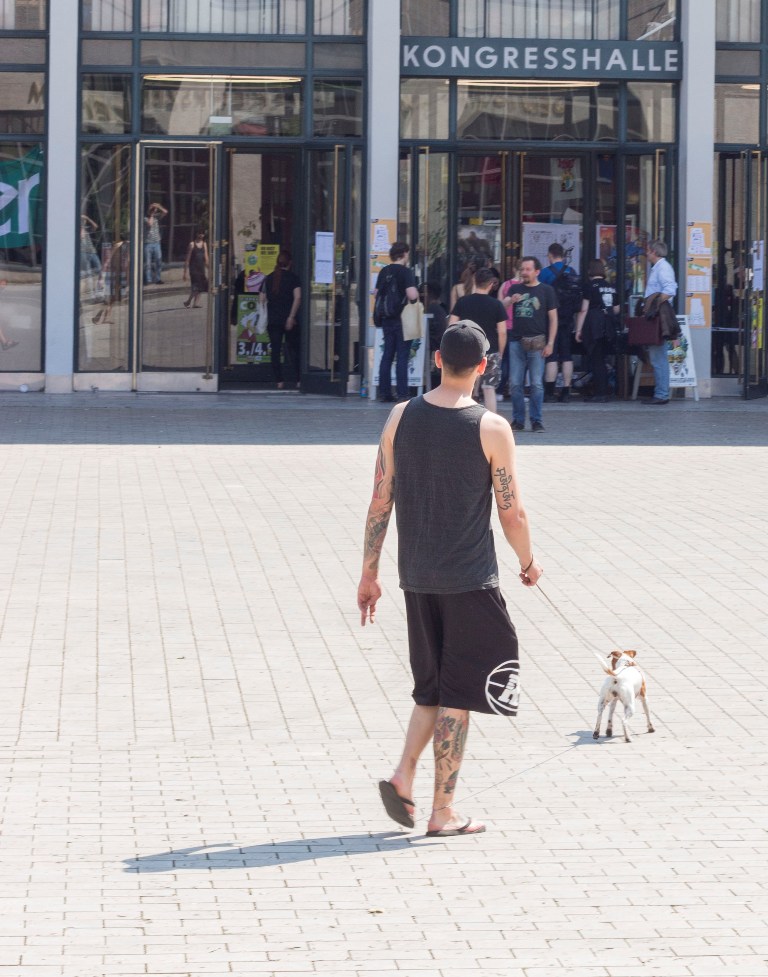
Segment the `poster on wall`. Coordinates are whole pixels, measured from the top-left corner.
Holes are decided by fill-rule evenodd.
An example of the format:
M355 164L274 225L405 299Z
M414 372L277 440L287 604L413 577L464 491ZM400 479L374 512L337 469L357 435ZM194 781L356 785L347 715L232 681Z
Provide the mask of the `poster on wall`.
M258 244L255 248L251 248L245 252L243 262L244 282L243 286L245 294L238 294L236 298L235 313L235 326L236 338L235 359L236 363L267 364L271 363L271 351L267 329L266 304L262 303L261 298L266 277L274 271L280 249L278 244Z
M373 296L379 272L385 267L390 264L389 251L396 238L396 221L392 219L375 219L371 221L369 274L370 280L369 292L370 296L370 314L372 323L373 303Z
M422 389L424 382L425 350L425 342L423 337L412 341L408 369L408 385ZM374 374L371 386L378 389L379 383L381 358L383 354L384 344L383 333L381 329L376 329L376 336L374 354ZM394 391L397 385L396 374L396 360L392 363L391 376L391 387Z
M330 231L320 231L315 233L314 270L313 280L315 284L322 284L331 285L334 281L334 233Z
M530 256L537 257L545 268L548 264L547 252L549 247L552 243L560 243L565 251L566 263L579 270L581 261L581 224L529 223L523 223L523 256Z
M712 222L689 222L687 226L685 281L685 308L687 324L693 328L710 328L712 319Z
M667 349L670 371L670 388L694 388L695 401L699 399L691 338L690 325L687 316L676 316L681 329L681 335L678 345L673 347L671 343L667 343Z

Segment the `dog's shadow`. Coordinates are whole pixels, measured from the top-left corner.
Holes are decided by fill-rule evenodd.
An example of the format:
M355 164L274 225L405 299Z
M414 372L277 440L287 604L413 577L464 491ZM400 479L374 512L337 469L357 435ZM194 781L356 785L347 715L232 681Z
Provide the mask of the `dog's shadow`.
M422 842L421 836L411 836L398 832L382 832L351 835L309 838L258 844L241 847L233 842L215 843L124 859L124 871L130 873L155 873L185 870L215 870L270 867L328 858L380 853L386 854L411 848L415 842Z
M593 736L593 730L581 730L573 732L567 735L572 739L572 746L576 747L588 745L600 745L604 743L609 743L615 740L619 739L623 740L623 736L619 737L615 736L608 738L603 733L597 741Z

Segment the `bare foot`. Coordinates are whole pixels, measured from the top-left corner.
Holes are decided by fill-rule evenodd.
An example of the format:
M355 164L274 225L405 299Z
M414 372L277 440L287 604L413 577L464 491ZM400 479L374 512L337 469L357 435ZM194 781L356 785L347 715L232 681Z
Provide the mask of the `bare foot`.
M408 780L396 772L390 779L390 783L394 786L399 796L404 799L412 798L413 794L413 779ZM415 813L415 806L412 804L405 804L406 811L413 817Z
M427 834L448 836L481 833L486 830L485 825L461 815L452 808L445 808L439 811L433 811L429 820L427 828Z

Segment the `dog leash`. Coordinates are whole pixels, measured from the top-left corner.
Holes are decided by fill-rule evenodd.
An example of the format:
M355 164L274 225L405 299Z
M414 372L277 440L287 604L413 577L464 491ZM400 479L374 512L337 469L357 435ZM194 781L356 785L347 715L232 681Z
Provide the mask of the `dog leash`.
M560 619L577 639L583 644L583 646L591 651L595 651L592 647L564 614L551 599L545 591L541 587L538 581L535 586L536 588ZM615 647L619 647L618 643L614 642ZM609 640L614 641L609 634Z

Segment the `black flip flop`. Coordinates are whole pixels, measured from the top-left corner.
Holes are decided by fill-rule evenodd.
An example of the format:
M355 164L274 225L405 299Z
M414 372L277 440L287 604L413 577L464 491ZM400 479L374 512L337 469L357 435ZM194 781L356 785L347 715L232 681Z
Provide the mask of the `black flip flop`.
M474 830L468 830L473 823L470 817L462 827L427 831L425 837L453 837L463 835L471 835L480 834L486 831L485 825L480 825Z
M397 792L393 784L388 781L380 781L378 786L383 804L388 815L396 822L405 827L413 828L415 823L413 817L408 811L405 805L415 806L411 800L401 797Z

